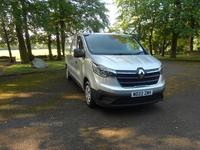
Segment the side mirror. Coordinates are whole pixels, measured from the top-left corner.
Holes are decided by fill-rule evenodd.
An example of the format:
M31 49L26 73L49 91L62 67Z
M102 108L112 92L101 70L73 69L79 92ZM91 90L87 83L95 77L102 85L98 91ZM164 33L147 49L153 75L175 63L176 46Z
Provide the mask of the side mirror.
M83 53L81 49L74 49L74 57L85 57L85 53Z

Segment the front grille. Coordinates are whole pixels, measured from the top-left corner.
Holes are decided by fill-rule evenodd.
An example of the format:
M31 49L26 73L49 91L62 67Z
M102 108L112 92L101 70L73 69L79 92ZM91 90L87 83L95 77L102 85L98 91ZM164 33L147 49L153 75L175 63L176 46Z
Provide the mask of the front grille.
M143 85L150 85L157 84L157 83L159 79L160 73L157 68L157 70L151 71L153 70L149 71L145 71L145 75L143 79L140 79L137 73L133 71L132 72L128 71L118 72L116 76L117 80L118 80L122 87L131 87Z
M145 104L155 102L162 100L163 100L163 94L153 94L155 95L141 97L127 98L120 98L115 100L112 104L118 105L127 104L134 104L136 105L139 104L137 105L141 104Z

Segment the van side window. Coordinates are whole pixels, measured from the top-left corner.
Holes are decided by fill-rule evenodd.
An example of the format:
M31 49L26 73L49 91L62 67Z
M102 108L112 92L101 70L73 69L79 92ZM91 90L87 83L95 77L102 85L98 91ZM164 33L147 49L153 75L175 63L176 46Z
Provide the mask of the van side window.
M75 48L76 50L76 36L72 36L71 42L72 40L70 47L70 52L73 56L74 50Z
M82 40L80 36L78 36L77 39L77 48L82 50L84 53L84 49Z
M71 41L71 37L69 37L65 39L65 51L66 53L70 53L70 47L71 43L70 45Z
M65 50L73 55L74 49L76 49L76 37L78 36L71 36L67 38L66 37Z

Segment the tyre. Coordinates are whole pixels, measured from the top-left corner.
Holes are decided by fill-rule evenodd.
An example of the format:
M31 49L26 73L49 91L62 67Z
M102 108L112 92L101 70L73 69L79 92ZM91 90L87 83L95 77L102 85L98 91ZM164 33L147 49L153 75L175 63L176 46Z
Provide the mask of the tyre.
M92 108L96 106L96 105L92 97L91 89L90 84L88 81L86 81L85 86L85 93L86 103L88 107Z
M71 80L71 77L67 67L66 68L66 78L67 80Z

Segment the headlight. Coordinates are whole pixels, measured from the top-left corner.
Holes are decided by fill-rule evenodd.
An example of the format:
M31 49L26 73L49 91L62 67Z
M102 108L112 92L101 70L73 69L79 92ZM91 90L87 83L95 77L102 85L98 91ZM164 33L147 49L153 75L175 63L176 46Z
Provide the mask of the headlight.
M93 72L98 75L105 78L108 77L114 77L116 75L116 71L112 70L109 69L94 63L93 61L92 64Z
M162 73L163 75L164 71L163 65L162 65L159 70L161 75Z

